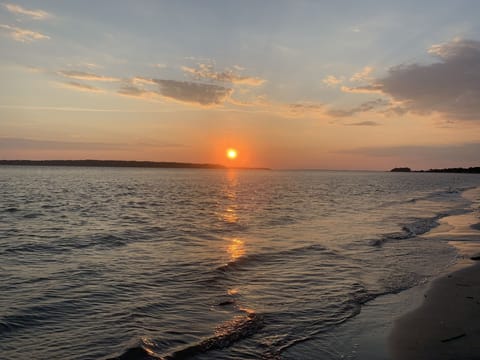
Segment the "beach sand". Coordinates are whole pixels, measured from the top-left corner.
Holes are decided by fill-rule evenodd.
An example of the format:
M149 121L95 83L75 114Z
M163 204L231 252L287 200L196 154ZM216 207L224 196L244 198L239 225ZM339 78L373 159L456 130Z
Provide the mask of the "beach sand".
M423 304L418 308L404 315L395 321L393 329L388 339L388 343L392 359L453 359L457 360L466 359L480 359L480 263L472 265L440 278L434 281L424 296Z

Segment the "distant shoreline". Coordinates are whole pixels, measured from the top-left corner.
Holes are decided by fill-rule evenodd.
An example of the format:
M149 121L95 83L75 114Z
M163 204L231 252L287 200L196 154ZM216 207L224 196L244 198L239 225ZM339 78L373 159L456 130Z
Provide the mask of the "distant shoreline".
M259 170L271 170L268 168L236 167L231 167L215 164L200 164L194 163L172 162L137 161L115 160L0 160L0 165L23 166L54 166L77 167L112 167L135 168L166 168L189 169L232 169Z
M446 168L440 169L418 170L411 170L410 168L406 167L401 167L399 168L394 168L389 172L400 172L407 173L411 172L418 173L425 173L423 172L432 173L458 173L479 174L480 172L480 167L458 168Z

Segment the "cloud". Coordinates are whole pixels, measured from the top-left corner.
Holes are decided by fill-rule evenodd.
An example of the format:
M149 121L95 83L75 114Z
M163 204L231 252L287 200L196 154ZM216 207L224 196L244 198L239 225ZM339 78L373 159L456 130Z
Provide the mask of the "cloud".
M451 119L480 120L480 41L456 39L449 42L432 46L428 52L440 60L428 65L413 64L396 66L390 69L386 77L376 80L372 86L381 90L384 94L389 96L409 111L421 114L426 114L437 112Z
M10 37L17 41L22 42L29 43L34 41L41 40L50 39L50 37L41 33L37 32L8 25L0 24L0 30L7 32Z
M352 116L358 113L366 112L371 111L378 108L383 107L390 105L390 101L383 99L377 99L365 102L354 108L346 110L340 109L333 109L328 111L327 114L332 116L339 117L345 117Z
M268 101L265 95L258 95L254 97L247 100L243 100L237 99L231 96L228 100L229 103L237 106L246 107L259 107L264 108L272 105L271 104L269 100Z
M199 104L203 106L207 106L218 105L224 102L232 94L233 90L222 86L184 81L153 79L153 80L159 87L158 92L164 97L178 101L191 104Z
M299 102L301 103L279 104L274 105L272 110L278 112L278 114L283 116L295 118L310 116L311 117L317 117L325 115L325 106L322 104L307 102Z
M365 94L378 93L382 93L382 86L377 84L370 84L372 85L368 85L355 87L341 86L341 91L348 93L358 93Z
M102 89L85 84L77 82L72 81L70 82L66 82L59 84L63 87L79 91L89 92L93 92L97 93L104 92Z
M18 5L12 4L10 4L6 3L8 4L3 4L6 9L10 12L15 14L28 16L33 19L38 20L43 20L51 17L52 15L42 10L34 10L26 9Z
M133 85L125 85L117 91L120 95L146 99L150 100L158 96L158 93L151 91L146 90L142 88L137 87Z
M354 74L350 79L351 82L355 82L366 81L370 80L370 75L373 71L373 67L367 66L361 70L361 71Z
M339 78L332 75L330 75L326 77L321 81L324 83L329 86L335 86L343 82L343 78Z
M120 81L121 79L113 77L104 76L86 72L70 70L65 70L63 71L59 71L58 73L63 76L66 77L79 80L99 81L106 82L113 82Z
M156 82L153 80L148 78L140 77L135 77L131 79L130 78L131 83L135 85L141 84L142 85L156 85Z
M344 125L351 126L377 126L381 125L377 122L373 121L359 121L361 122L349 123Z
M185 73L192 76L196 80L211 80L221 82L226 82L234 84L238 84L252 86L259 86L263 84L265 80L257 77L243 76L237 73L240 71L238 66L234 67L235 70L227 69L222 72L214 72L214 66L210 64L199 64L197 68L183 66L182 69Z

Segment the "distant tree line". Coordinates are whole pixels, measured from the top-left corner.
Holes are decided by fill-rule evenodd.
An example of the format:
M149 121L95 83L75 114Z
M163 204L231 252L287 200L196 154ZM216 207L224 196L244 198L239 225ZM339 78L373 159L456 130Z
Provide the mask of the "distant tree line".
M174 168L207 169L227 169L227 167L216 164L200 164L194 163L172 162L135 161L115 160L0 160L0 165L34 166L60 166L83 167L118 167L141 168ZM254 169L269 170L265 168L243 168L246 169Z
M197 168L220 169L225 168L224 166L212 164L199 164L191 163L169 162L134 161L108 160L0 160L0 165L43 166L63 166L108 167L131 167L154 168Z

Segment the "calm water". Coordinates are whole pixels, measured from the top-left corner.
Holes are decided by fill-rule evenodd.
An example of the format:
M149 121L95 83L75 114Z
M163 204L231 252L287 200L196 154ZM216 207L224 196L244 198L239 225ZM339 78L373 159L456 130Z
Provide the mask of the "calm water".
M169 359L272 359L294 354L296 344L306 346L358 313L365 302L383 294L401 291L437 274L453 261L456 252L444 242L415 237L432 228L442 216L469 211L470 203L460 195L462 190L480 185L479 175L334 172L186 170L145 169L0 167L0 359L107 359L119 356L130 359L164 358Z

